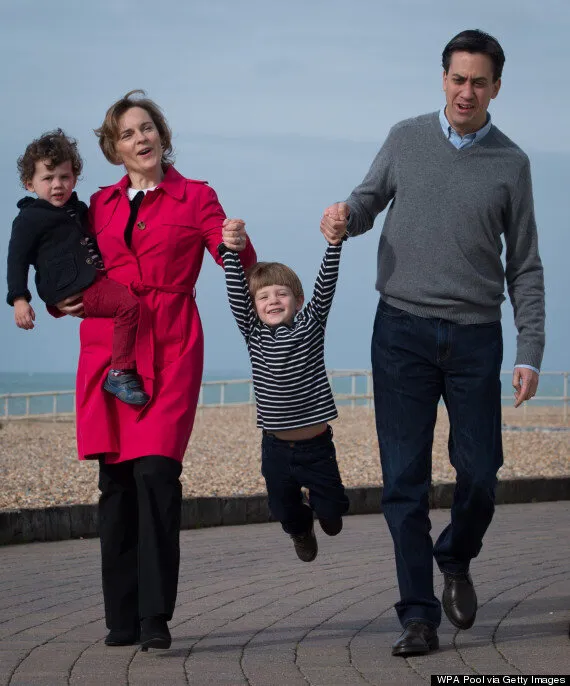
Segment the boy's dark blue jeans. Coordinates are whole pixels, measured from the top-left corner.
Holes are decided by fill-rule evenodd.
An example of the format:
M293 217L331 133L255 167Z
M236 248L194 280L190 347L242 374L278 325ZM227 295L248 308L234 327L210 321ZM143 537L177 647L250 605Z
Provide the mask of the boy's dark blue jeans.
M262 439L262 471L267 487L269 508L274 518L280 521L285 532L291 535L302 534L311 528L313 520L313 510L319 519L337 519L347 512L349 504L341 479L338 468L332 430L329 426L324 433L308 440L286 441L264 431ZM302 487L308 488L310 508L303 504Z
M503 348L500 322L472 325L458 325L442 319L417 317L387 304L380 300L377 310L372 341L372 363L376 420L384 484L382 501L384 514L393 538L401 600L395 606L403 627L414 619L438 626L441 619L440 601L434 596L433 557L442 571L452 574L468 572L470 561L480 552L483 537L493 516L497 472L502 464L500 376ZM428 502L432 465L432 443L439 399L444 399L450 420L449 457L457 475L450 522L433 546Z

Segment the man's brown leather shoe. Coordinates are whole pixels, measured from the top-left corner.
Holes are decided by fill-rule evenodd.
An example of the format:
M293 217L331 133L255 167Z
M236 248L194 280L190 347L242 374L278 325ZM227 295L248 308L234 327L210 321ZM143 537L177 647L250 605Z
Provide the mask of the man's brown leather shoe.
M436 628L431 625L421 622L414 621L406 625L403 632L392 646L392 655L405 657L409 656L426 654L439 648L439 641Z
M442 605L446 615L451 623L458 628L464 630L469 629L473 624L475 620L477 609L477 598L471 577L469 573L454 575L448 574L444 572L444 588L442 596Z

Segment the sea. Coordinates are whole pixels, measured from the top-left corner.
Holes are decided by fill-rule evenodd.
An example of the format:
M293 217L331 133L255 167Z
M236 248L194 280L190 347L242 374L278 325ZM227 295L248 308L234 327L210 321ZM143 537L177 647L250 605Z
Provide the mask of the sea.
M73 412L74 408L73 392L75 385L75 374L70 372L59 373L47 372L0 372L0 419L8 411L9 415L26 413L26 398L16 397L2 398L6 394L19 394L43 392L61 392L57 395L37 396L29 399L29 413L34 414L52 413L55 401L57 412ZM203 382L208 382L203 387L201 402L208 407L222 403L227 404L248 402L250 395L249 371L231 370L205 371ZM564 387L564 377L560 375L552 375L545 373L541 375L538 396L532 401L533 405L542 405L559 406L563 405ZM332 381L334 394L367 394L367 381L365 376L355 376L354 380L350 377L335 377ZM512 406L511 372L504 372L502 376L504 405ZM361 405L368 404L366 400L358 399L352 404ZM337 399L337 405L345 405L352 401ZM226 385L222 382L233 382Z

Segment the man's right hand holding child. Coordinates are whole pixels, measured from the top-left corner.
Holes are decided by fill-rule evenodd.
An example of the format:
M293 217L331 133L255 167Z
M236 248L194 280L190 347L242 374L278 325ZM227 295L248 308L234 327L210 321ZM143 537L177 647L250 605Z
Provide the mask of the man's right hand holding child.
M321 231L330 245L338 245L342 240L346 232L350 211L348 204L344 202L337 202L325 209L320 225Z

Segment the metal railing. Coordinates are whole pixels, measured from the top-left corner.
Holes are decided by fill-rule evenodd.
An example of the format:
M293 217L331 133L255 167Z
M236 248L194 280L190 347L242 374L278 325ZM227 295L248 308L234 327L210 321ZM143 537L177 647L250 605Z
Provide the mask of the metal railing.
M75 415L74 409L69 411L60 411L58 408L58 399L65 396L70 398L73 409L75 406L75 390L63 390L61 391L51 391L37 392L0 394L0 402L3 407L3 412L0 419L5 421L10 420L51 418L53 419L71 417ZM31 412L32 399L47 399L52 398L50 411L45 411ZM12 399L19 401L23 401L23 411L10 412L10 402ZM15 402L17 410L21 410L22 402ZM46 403L42 403L41 409L44 410Z
M75 416L75 390L50 391L0 394L0 405L3 409L0 420L45 419L58 419ZM373 408L372 374L370 370L329 370L327 374L333 390L335 401L340 405ZM233 407L243 405L255 405L255 400L252 379L244 379L209 381L201 382L198 408ZM553 404L561 408L564 424L568 423L570 399L568 383L570 372L546 372L541 372L542 386L546 377L562 377L562 395L541 394L540 390L533 400L534 404ZM59 401L64 397L68 398L66 404L69 409L61 410ZM512 376L512 371L502 371L501 376ZM501 395L502 400L512 400L512 395ZM524 403L523 413L526 418L528 403ZM31 407L35 400L36 408ZM50 397L52 402L46 402Z

